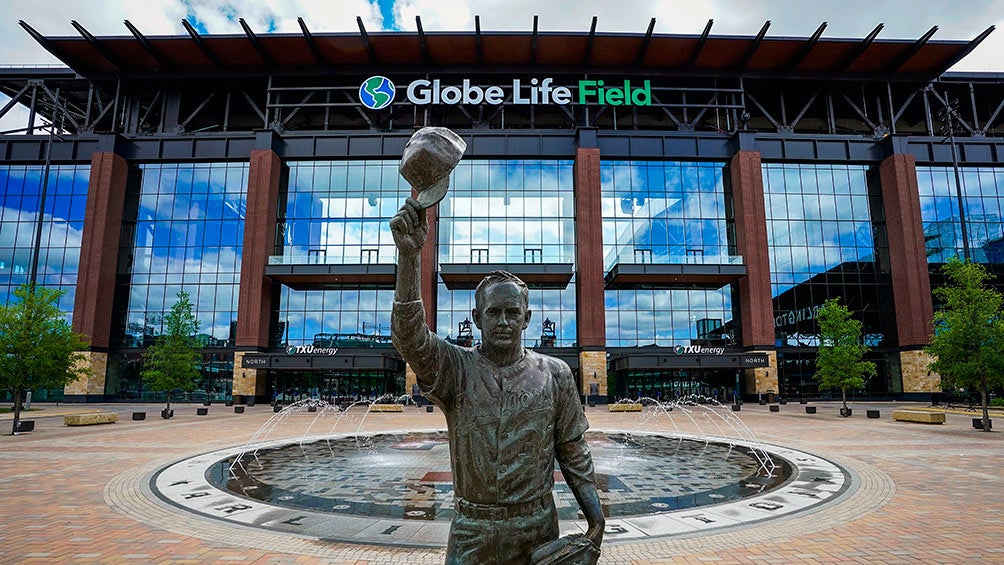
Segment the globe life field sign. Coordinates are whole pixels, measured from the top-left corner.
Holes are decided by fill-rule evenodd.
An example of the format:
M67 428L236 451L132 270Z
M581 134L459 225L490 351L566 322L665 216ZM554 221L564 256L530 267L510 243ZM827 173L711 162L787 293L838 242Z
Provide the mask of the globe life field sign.
M533 78L528 81L514 78L511 84L484 86L472 85L470 79L464 79L461 84L443 84L441 80L418 79L409 84L406 91L408 101L416 105L437 105L476 104L548 105L593 104L617 106L650 106L652 98L650 80L644 80L639 84L629 79L615 82L607 82L603 80L579 80L575 86L557 85L552 78ZM375 76L364 81L360 88L360 100L365 107L376 110L390 105L394 97L394 85L387 77Z

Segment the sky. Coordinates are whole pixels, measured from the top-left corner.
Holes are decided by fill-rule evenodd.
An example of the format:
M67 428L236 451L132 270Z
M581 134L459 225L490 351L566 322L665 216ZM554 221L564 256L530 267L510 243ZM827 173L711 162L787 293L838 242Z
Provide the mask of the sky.
M186 18L203 34L243 34L237 18L244 18L255 32L300 33L296 18L302 16L311 32L357 32L356 17L362 18L368 31L415 30L415 15L421 16L424 31L473 31L475 14L480 16L482 31L529 31L535 14L539 16L539 31L588 31L592 16L598 16L597 32L645 32L651 18L656 17L655 33L700 34L709 19L714 19L713 34L755 35L767 19L772 22L767 36L810 36L823 21L829 23L823 37L864 38L879 22L886 25L878 38L915 40L936 24L940 28L933 40L971 40L991 25L1004 28L1004 0L671 0L549 0L288 0L0 0L0 8L8 15L0 19L0 65L54 64L58 62L16 24L22 19L46 36L79 36L69 22L74 19L95 35L130 35L122 20L127 19L146 35L185 35L181 20ZM1004 29L998 29L952 71L1004 71Z

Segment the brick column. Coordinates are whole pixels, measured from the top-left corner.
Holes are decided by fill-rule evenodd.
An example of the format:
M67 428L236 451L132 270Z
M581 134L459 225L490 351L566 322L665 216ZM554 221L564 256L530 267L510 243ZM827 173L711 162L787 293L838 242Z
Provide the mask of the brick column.
M235 354L233 395L260 395L264 391L266 370L240 368L243 351L265 350L268 346L270 321L272 306L273 282L263 274L268 258L274 251L275 235L282 163L278 155L270 149L256 149L251 152L250 159L240 285L239 291L236 339L237 350Z
M600 149L593 147L581 147L577 149L574 172L576 248L576 279L577 333L580 350L580 375L584 394L589 394L589 383L597 382L602 396L606 395L607 381L605 345L604 274L603 255L600 156Z
M900 365L904 393L928 393L940 390L940 379L926 369L930 359L921 349L927 344L932 331L933 305L924 238L915 161L913 154L895 154L886 158L880 165L880 181L886 219L898 343L900 351Z
M110 293L114 291L120 240L123 209L128 177L128 163L124 158L110 151L93 153L90 173L73 314L73 330L86 335L90 340L90 347L86 355L90 376L68 384L64 389L64 398L68 401L103 401L113 310Z
M742 338L744 350L767 353L772 360L770 368L746 369L747 395L770 390L778 391L776 357L773 352L775 341L773 322L773 307L770 280L770 266L762 172L760 154L756 151L740 150L730 159L729 166L732 189L737 253L743 257L747 275L738 282Z

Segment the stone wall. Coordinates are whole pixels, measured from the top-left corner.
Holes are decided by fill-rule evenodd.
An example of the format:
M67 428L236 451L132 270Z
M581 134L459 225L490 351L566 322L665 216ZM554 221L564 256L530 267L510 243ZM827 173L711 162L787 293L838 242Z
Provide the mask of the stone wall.
M267 395L266 386L266 371L259 369L242 368L242 362L245 352L239 351L234 353L233 386L232 395L252 396L263 397Z
M748 353L763 353L767 355L769 360L769 366L764 368L749 368L745 370L746 383L745 394L750 395L754 395L758 393L765 393L769 391L779 392L779 387L777 375L777 357L775 351L751 351Z
M941 392L941 384L940 375L931 371L927 366L934 359L922 350L900 351L900 366L904 393L914 393Z
M589 395L589 383L597 382L600 396L608 395L607 376L607 360L605 351L582 351L579 355L579 359L580 373L582 385L582 394Z
M103 397L105 389L108 359L108 354L104 352L87 351L82 353L86 359L79 363L91 373L64 386L64 395L73 396Z

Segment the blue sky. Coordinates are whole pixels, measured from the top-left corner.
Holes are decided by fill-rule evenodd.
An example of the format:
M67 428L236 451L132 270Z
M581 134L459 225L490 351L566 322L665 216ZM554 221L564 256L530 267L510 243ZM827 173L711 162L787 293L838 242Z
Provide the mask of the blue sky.
M69 22L74 19L96 35L129 35L122 21L128 19L147 35L184 35L181 19L188 19L201 34L243 34L237 18L244 18L255 32L300 33L296 18L302 17L312 32L356 32L358 15L370 31L415 29L415 16L420 14L425 31L473 31L475 15L480 15L483 31L530 30L534 14L539 16L540 31L587 31L593 15L597 15L599 32L644 32L651 18L657 18L655 33L699 34L709 18L714 20L713 33L754 35L767 20L773 22L767 36L810 36L823 20L829 24L823 37L865 37L879 22L886 25L879 38L916 39L936 24L940 29L933 39L971 40L992 24L1004 27L1004 0L842 0L838 2L811 0L554 0L543 2L539 0L86 0L0 0L6 17L0 20L0 64L43 64L56 62L16 24L22 18L45 36L78 35ZM954 70L1004 70L1004 30L1000 29Z

